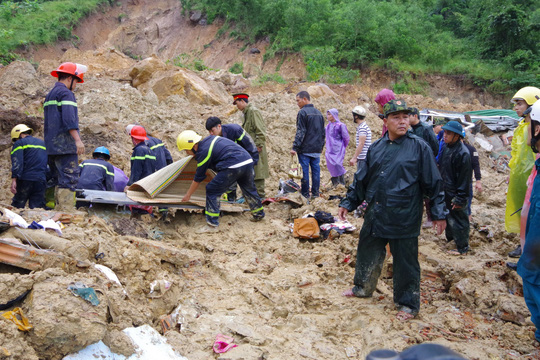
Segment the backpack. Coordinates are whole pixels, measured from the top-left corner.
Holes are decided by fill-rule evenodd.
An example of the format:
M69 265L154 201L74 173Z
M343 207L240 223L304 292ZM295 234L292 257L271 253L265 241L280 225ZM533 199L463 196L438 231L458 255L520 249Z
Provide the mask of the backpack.
M318 223L316 219L312 217L304 218L294 219L293 236L298 238L305 239L317 239L320 235L320 231Z

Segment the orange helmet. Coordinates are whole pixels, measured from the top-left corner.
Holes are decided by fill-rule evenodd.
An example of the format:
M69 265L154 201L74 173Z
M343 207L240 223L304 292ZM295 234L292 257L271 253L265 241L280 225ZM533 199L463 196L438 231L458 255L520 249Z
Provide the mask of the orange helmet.
M58 77L58 73L65 73L71 75L72 75L78 79L79 79L78 83L84 83L83 75L88 70L87 66L70 62L65 62L67 63L62 63L57 69L51 72L52 77Z
M139 140L148 140L148 138L145 129L141 126L135 125L131 130L131 134L130 132L131 137L132 137Z

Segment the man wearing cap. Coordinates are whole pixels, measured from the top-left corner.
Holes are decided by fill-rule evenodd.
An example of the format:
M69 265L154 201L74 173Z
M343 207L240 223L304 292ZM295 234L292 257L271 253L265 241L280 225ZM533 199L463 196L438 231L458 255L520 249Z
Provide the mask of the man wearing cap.
M106 147L100 146L95 149L93 153L93 159L89 159L85 160L79 165L80 169L80 175L77 187L77 189L99 190L106 191L114 191L114 181L115 173L113 165L108 162L110 158L110 152Z
M417 136L423 139L429 145L432 150L434 157L436 157L438 153L439 149L439 144L436 137L432 127L419 119L419 110L413 106L409 115L409 121L411 128L412 133Z
M134 126L131 130L131 135L132 143L134 146L131 161L131 173L126 188L139 180L148 176L156 171L156 157L146 142L148 139L145 129L141 126Z
M173 161L172 156L170 152L163 141L159 139L154 137L147 133L147 144L150 148L156 157L156 171L161 169L174 162ZM135 126L139 126L134 124L126 125L126 133L131 136L131 129Z
M359 239L353 288L344 292L343 296L370 297L376 288L386 254L386 244L390 245L391 252L394 258L393 284L394 288L394 302L398 308L397 319L404 321L414 317L420 310L420 266L418 262L418 236L420 232L423 208L423 196L429 197L430 201L432 219L439 235L446 227L445 217L447 212L444 203L443 185L431 150L426 142L408 132L410 110L403 100L391 100L384 107L384 122L388 130L386 134L369 148L365 164L355 175L354 181L347 193L346 198L341 201L338 214L341 219L345 220L347 213L354 210L366 199L368 205Z
M306 91L300 91L296 96L296 101L300 110L297 115L296 127L297 127L294 141L290 153L293 155L298 154L298 159L302 168L303 176L301 182L301 195L308 199L310 198L310 193L312 199L319 196L320 178L320 158L325 142L325 127L323 115L310 103L310 94ZM309 180L309 168L312 174L311 179L312 179L311 190Z
M11 154L12 169L11 167L12 176L11 191L14 195L11 205L18 208L24 208L27 201L30 208L45 208L46 175L47 169L47 155L44 141L32 136L33 130L25 124L19 124L14 127L11 132L11 136L13 143Z
M468 201L470 196L472 180L472 170L470 153L461 140L463 136L463 127L458 121L450 121L443 126L445 147L440 158L439 167L443 181L445 196L445 203L449 212L446 218L447 222L446 233L447 242L454 240L457 246L457 250L448 252L451 254L458 255L466 254L469 250L469 218L467 210Z
M263 200L266 196L265 191L265 180L269 175L269 169L267 152L266 147L266 125L259 109L258 109L249 102L249 95L244 93L233 94L233 103L244 115L244 120L241 127L251 136L259 153L259 159L254 168L255 172L255 184L259 195Z
M73 91L78 83L84 83L83 76L87 69L84 65L68 62L60 65L57 70L52 71L51 75L59 79L46 97L44 104L44 138L47 150L49 167L51 171L53 182L57 185L56 200L57 209L65 210L74 209L74 191L77 184L79 175L78 156L84 154L85 149L79 134L79 124L77 104Z

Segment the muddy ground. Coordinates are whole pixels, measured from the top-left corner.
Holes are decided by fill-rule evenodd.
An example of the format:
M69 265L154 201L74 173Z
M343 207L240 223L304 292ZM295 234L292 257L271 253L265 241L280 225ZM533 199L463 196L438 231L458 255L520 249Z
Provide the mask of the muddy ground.
M148 324L161 331L160 318L180 308L182 326L164 334L177 351L191 360L216 358L225 359L363 359L372 349L387 348L398 350L423 342L441 343L472 359L520 359L539 358L532 324L522 296L521 278L505 267L506 253L519 243L517 236L504 233L505 173L494 170L487 152L480 150L484 190L473 199L472 253L456 258L445 253L455 246L429 229L421 230L419 256L422 269L422 307L419 317L406 323L398 322L392 298L392 258L388 260L374 296L368 299L346 299L339 294L352 285L358 230L330 240L303 241L292 237L289 226L293 219L318 209L337 215L338 200L327 200L330 194L344 194L345 187L322 193L323 197L297 209L283 202L267 205L265 222L251 223L247 214L223 214L219 234L194 234L194 230L205 224L203 214L175 211L169 224L147 217L134 221L124 212L103 205L90 210L63 229L63 238L86 250L83 260L107 266L115 272L123 287L116 285L93 267L59 266L32 272L9 266L0 266L0 303L5 303L30 290L29 295L19 304L34 327L29 333L20 332L14 325L0 318L0 359L58 359L102 339L117 353L129 355L133 350L120 329ZM109 47L86 51L69 50L59 59L51 49L51 57L42 59L37 69L29 63L19 61L0 69L0 114L2 118L0 140L0 204L10 204L10 143L8 129L20 121L33 125L41 138L42 100L55 81L49 74L61 60L90 64L90 71L76 91L82 138L87 150L81 160L89 158L94 147L105 146L111 150L111 163L129 174L131 143L123 128L130 123L142 123L151 134L164 140L176 161L185 155L176 150L176 135L188 128L204 134L204 122L208 116L218 116L225 122L241 123L241 115L230 103L229 92L240 89L247 91L267 122L267 145L271 170L266 193L277 194L279 179L286 178L297 110L294 93L308 89L317 95L312 102L323 112L335 106L354 139L354 129L349 112L358 103L370 109L367 120L375 139L380 136L382 124L375 112L373 97L389 80L378 81L376 74L367 74L359 85L333 85L329 88L292 80L286 84L267 83L256 87L250 80L224 72L182 73L157 61L137 61ZM433 97L400 94L411 106L457 111L488 109L497 104L489 97L472 100L478 94L454 85L433 90ZM71 294L66 286L79 281L95 289L101 304L95 306ZM217 333L233 336L239 346L218 357L211 349ZM170 289L157 298L150 295L150 284L157 279L173 283ZM130 73L134 66L148 72L143 84L135 88ZM141 246L140 240L166 247L168 256ZM322 184L330 180L322 158ZM31 221L41 216L26 211L21 214ZM349 220L359 229L363 220L350 216ZM353 145L348 146L346 161L353 155ZM0 238L17 236L11 229ZM174 74L173 84L162 82ZM208 105L207 98L213 98L216 105Z

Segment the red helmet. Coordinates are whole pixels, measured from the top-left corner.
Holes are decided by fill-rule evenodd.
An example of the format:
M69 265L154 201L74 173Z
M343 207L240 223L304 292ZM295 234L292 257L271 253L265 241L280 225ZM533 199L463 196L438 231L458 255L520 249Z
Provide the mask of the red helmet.
M57 69L51 72L52 77L58 77L58 73L65 73L71 75L72 75L78 79L79 79L79 83L84 83L83 76L84 74L87 70L87 66L70 62L65 62L67 63L62 63Z
M148 138L145 129L141 126L133 126L133 127L130 134L131 136L132 137L139 140L148 140Z

